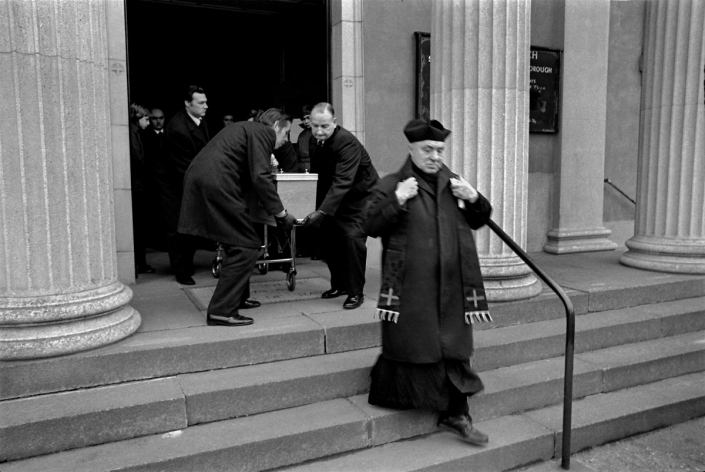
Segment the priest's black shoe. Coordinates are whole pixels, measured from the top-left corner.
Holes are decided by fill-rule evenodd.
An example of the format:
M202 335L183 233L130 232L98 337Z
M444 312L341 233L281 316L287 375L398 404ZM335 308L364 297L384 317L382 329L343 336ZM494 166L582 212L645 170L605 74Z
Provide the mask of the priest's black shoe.
M351 295L347 297L343 305L343 308L348 309L354 309L358 308L363 304L364 300L364 296L361 294L357 295Z
M249 309L256 308L261 306L261 304L259 301L248 299L241 301L240 306L239 304L239 309Z
M321 298L325 299L329 299L336 298L343 295L347 295L345 290L333 289L328 290L322 293Z
M179 284L186 285L195 285L196 283L191 276L186 275L182 275L180 276L176 276L176 279Z
M207 324L210 326L244 326L253 324L253 318L245 317L238 314L229 317L207 314Z

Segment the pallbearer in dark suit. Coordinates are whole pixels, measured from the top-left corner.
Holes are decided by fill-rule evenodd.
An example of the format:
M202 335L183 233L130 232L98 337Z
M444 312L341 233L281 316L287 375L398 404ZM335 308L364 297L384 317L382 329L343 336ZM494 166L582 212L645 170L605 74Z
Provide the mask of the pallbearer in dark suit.
M169 122L165 131L168 157L170 189L171 195L166 195L166 222L169 254L171 267L179 283L187 285L194 285L193 274L193 259L196 249L196 243L194 238L177 234L183 190L184 175L191 162L195 157L208 142L210 138L207 126L204 119L208 105L204 90L196 86L189 86L184 99L185 108L177 113Z
M248 202L255 195L269 214L274 215L278 226L289 230L293 227L294 217L285 210L277 193L271 173L270 158L272 152L286 142L291 123L289 117L276 109L269 109L258 118L259 122L239 122L228 126L218 133L195 158L186 173L182 206L178 230L182 233L207 238L223 244L225 254L216 288L207 311L208 325L240 326L254 323L252 318L241 316L238 309L253 307L257 302L247 300L249 289L249 279L257 259L261 241L252 225Z
M311 163L313 172L318 174L316 211L307 216L304 222L305 226L321 227L320 238L325 259L331 274L331 289L322 294L322 298L334 298L344 294L348 295L343 305L346 309L357 309L363 302L367 248L366 243L367 236L362 227L365 204L379 178L367 152L354 135L337 125L333 107L327 103L319 103L311 110L311 127L312 135L310 143Z

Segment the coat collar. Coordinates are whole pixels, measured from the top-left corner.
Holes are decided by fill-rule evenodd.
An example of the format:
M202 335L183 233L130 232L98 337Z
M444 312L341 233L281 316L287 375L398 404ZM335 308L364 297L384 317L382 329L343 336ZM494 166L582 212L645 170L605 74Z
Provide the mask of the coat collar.
M202 118L201 123L201 127L197 126L186 110L182 110L184 117L184 121L188 130L191 135L200 140L206 142L208 138L207 134L205 121Z
M444 164L438 174L438 182L437 189L433 189L424 179L417 179L419 187L431 194L435 195L437 190L440 194L449 183L449 178L457 178L458 176L454 173ZM411 156L409 154L406 161L398 173L400 182L401 181L405 180L414 175Z

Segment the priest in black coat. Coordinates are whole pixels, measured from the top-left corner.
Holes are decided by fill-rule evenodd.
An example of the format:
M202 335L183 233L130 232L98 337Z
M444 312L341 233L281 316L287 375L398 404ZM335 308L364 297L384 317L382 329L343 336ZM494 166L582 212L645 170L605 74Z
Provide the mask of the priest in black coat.
M322 294L322 298L333 298L347 294L343 307L347 309L356 309L363 303L367 249L366 244L367 235L362 227L364 207L379 177L366 150L353 134L337 125L333 107L327 103L318 103L311 111L311 136L309 144L312 171L318 174L316 210L305 218L304 225L316 227L320 226L320 239L324 257L331 274L331 289Z
M184 100L185 107L174 115L165 128L165 140L167 151L167 165L169 188L163 193L164 199L168 250L172 271L175 275L177 282L187 285L194 285L195 281L191 277L194 271L193 260L197 245L197 240L177 233L183 192L184 175L191 162L211 138L204 118L208 107L207 98L203 89L197 86L190 86L187 91Z
M472 230L482 227L488 221L491 211L490 203L466 181L443 165L444 141L450 132L436 121L412 120L404 131L410 143L410 154L401 169L381 180L370 202L364 227L372 237L382 237L383 253L382 284L376 312L382 322L382 353L372 371L369 403L392 408L422 408L440 412L438 425L455 433L471 444L485 445L489 438L472 426L466 398L484 389L481 380L472 368L470 360L473 354L473 323L491 321Z
M248 121L235 123L226 127L213 138L194 159L185 175L183 198L178 230L184 234L203 237L221 243L225 253L217 286L207 310L208 325L240 326L254 323L252 318L239 315L239 308L253 308L243 304L249 294L249 279L258 257L261 240L253 227L248 203L255 195L269 215L274 215L278 227L293 228L294 217L285 210L279 197L271 173L270 158L274 150L286 142L291 123L289 117L275 108L262 113L257 122Z

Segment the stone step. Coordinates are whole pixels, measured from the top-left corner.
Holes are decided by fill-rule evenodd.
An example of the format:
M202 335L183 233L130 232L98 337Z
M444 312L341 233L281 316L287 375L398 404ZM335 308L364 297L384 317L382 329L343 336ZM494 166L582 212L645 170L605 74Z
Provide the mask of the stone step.
M234 329L202 327L139 333L119 343L94 350L55 358L0 363L0 400L141 380L172 376L185 373L200 372L375 347L380 345L380 325L369 310L344 310L328 313L302 312L305 306L292 303L289 307L295 315L264 319L251 326ZM563 319L565 315L560 301L552 294L544 293L532 300L494 305L492 309L496 323L478 325L476 345L489 348L478 353L477 368L488 369L523 361L560 355L565 331ZM663 305L663 311L681 310L683 316L698 317L705 305L702 288L704 279L686 279L666 284L670 289L669 296L677 300L663 304L643 306L645 317L654 317ZM627 305L651 301L640 287L608 292L622 304ZM589 302L587 293L570 291L577 314L586 314ZM614 311L626 310L623 319L642 310L637 306ZM611 299L594 304L596 308L618 303ZM525 334L541 338L541 344L530 338L519 341ZM507 331L496 332L521 321L525 323ZM545 330L554 334L553 339L543 336ZM661 328L677 330L679 321L674 326ZM609 337L612 329L607 329L604 334ZM583 316L577 316L578 327ZM661 294L661 288L651 287Z
M173 378L33 397L0 403L0 436L7 447L0 454L0 460L16 459L152 434L240 417L346 397L368 416L378 418L378 428L388 424L386 432L378 432L387 442L423 434L433 429L433 419L425 415L408 416L408 412L371 407L366 401L369 382L369 372L379 352L378 348L358 351L180 376ZM575 358L574 397L579 398L705 369L705 330L577 354ZM482 374L486 389L472 399L470 412L477 421L562 402L563 358L553 358L493 370Z
M63 471L77 472L126 471L229 471L236 470L251 471L268 470L290 466L290 471L391 471L506 470L539 460L548 460L560 455L562 418L562 407L558 405L527 412L477 422L477 427L490 435L490 444L484 448L476 448L463 443L454 435L445 432L378 446L391 425L379 423L381 417L370 414L354 402L343 398L305 406L191 427L161 435L155 435L37 457L3 464L2 472ZM613 392L591 395L573 403L572 452L705 415L705 374L699 372ZM406 411L405 416L424 416L418 412ZM428 421L429 431L435 433L434 421Z
M345 471L388 472L437 471L441 472L465 470L500 471L509 470L533 462L560 458L562 446L562 404L520 414L504 416L476 423L476 427L490 436L488 447L480 448L467 445L452 433L442 432L410 440L391 443L283 469L289 472L341 472ZM613 392L588 396L573 403L571 438L571 453L637 434L675 424L705 415L705 374L699 372Z

